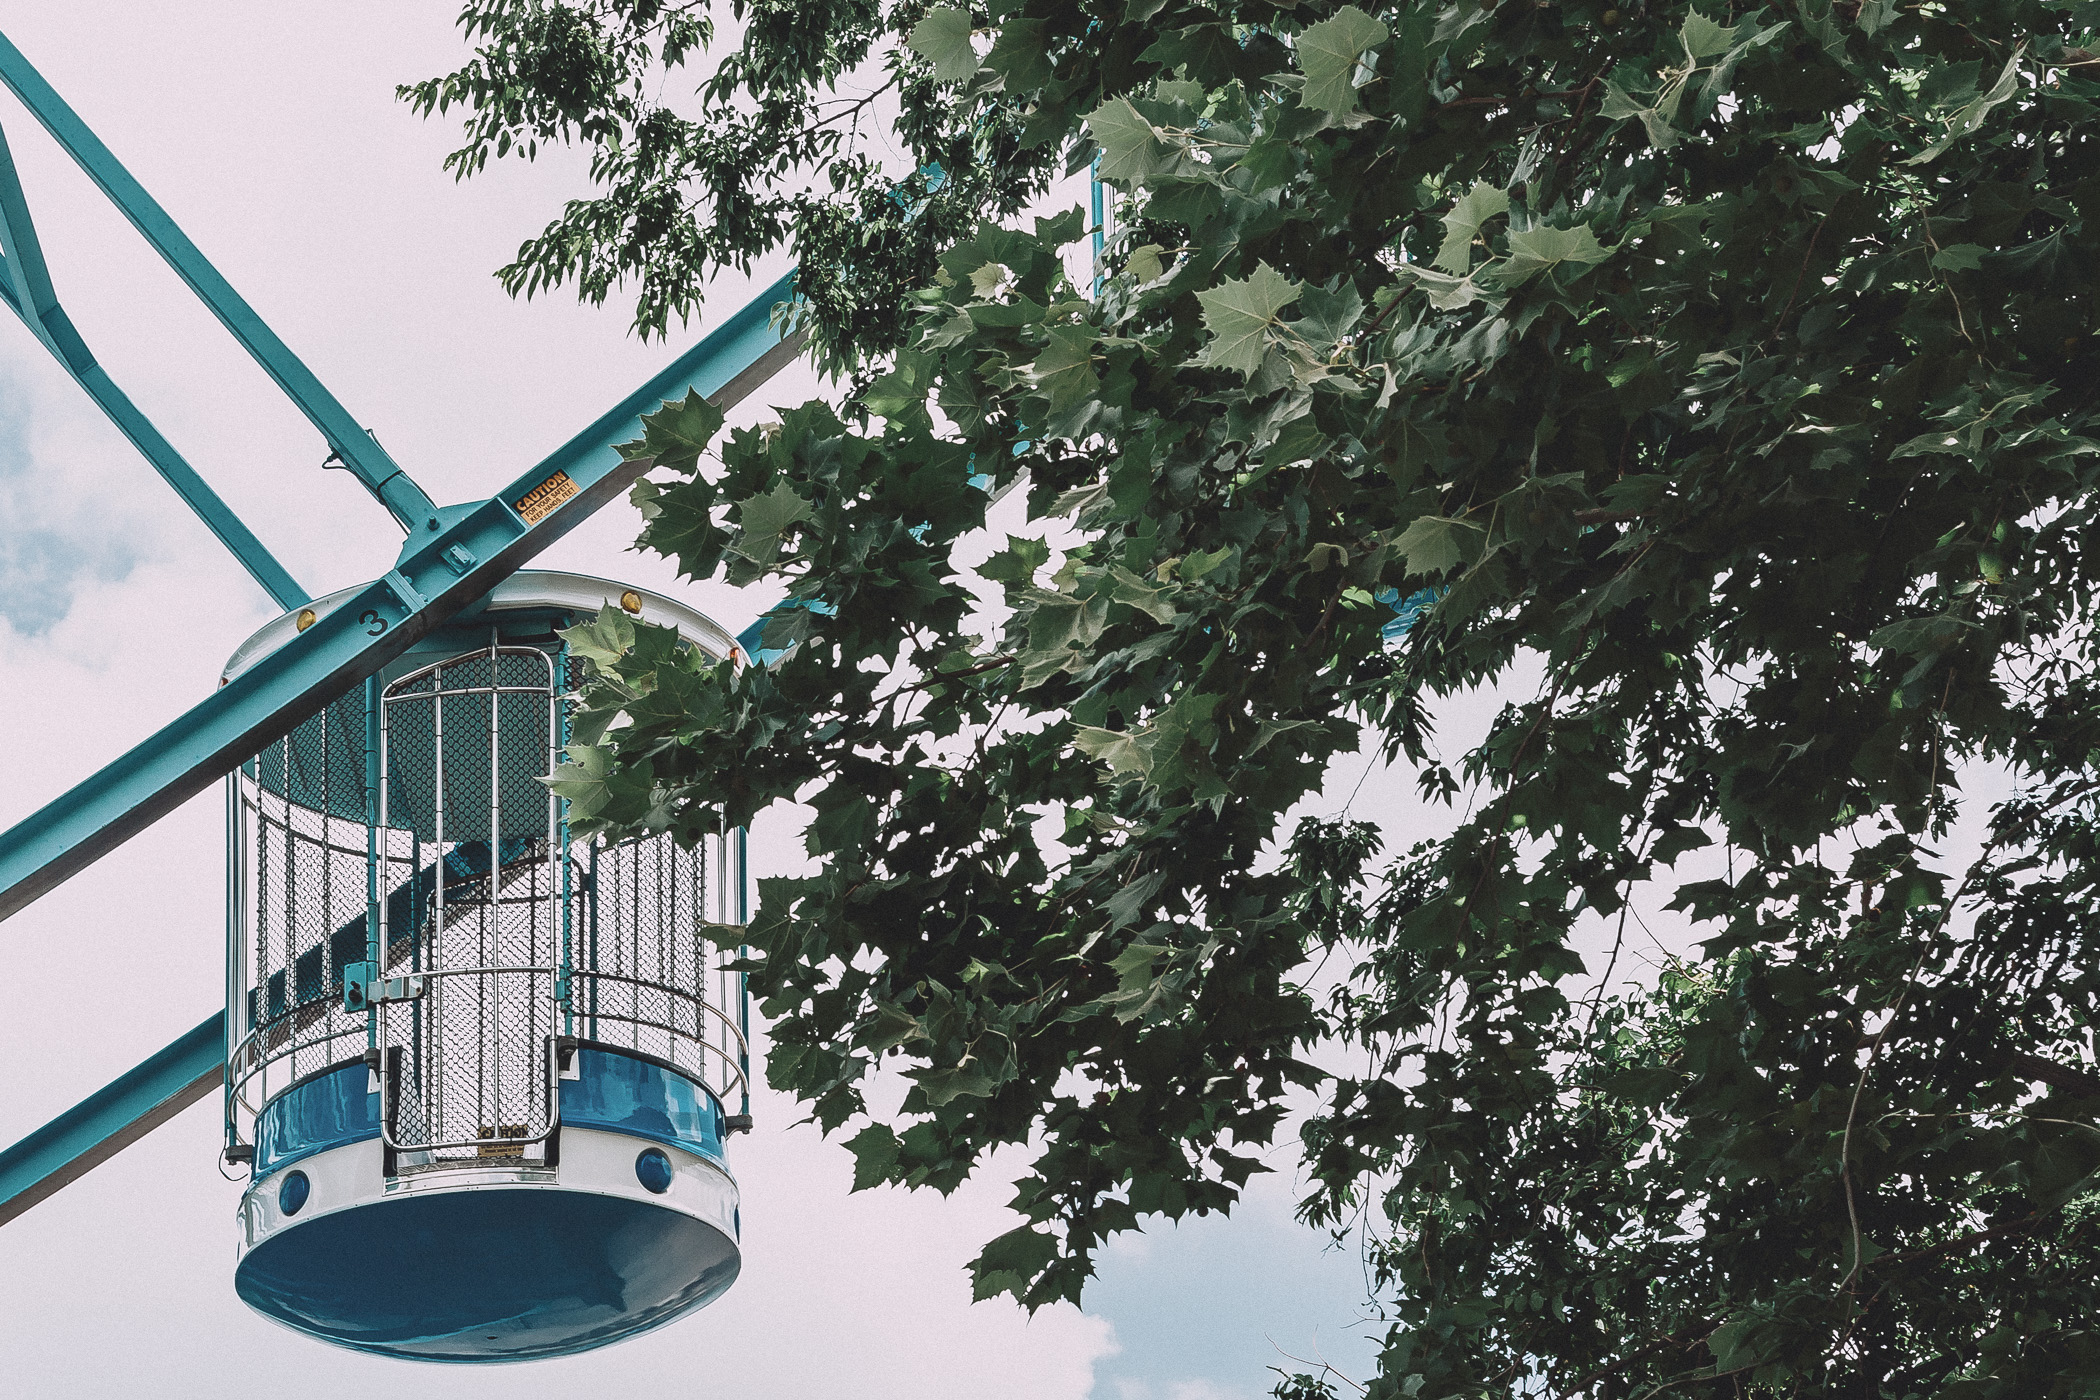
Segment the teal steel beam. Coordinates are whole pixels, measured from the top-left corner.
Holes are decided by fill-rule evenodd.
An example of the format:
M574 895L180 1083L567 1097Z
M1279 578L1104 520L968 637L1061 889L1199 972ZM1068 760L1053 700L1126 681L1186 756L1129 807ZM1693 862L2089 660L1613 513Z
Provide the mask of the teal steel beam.
M320 432L332 452L410 532L425 529L436 514L432 501L263 321L9 40L0 34L0 78L267 373Z
M217 1089L223 1077L224 1015L221 1011L29 1135L0 1152L0 1224L5 1224Z
M0 133L0 296L34 334L281 608L289 610L308 602L310 596L100 367L58 302L4 133Z
M0 835L0 919L7 917L120 844L367 677L455 615L632 483L648 465L623 458L617 445L638 435L640 414L690 389L728 408L793 359L803 341L799 333L783 339L769 312L791 295L792 272L730 317L691 350L489 501L444 511L445 518L410 536L395 567L115 762Z

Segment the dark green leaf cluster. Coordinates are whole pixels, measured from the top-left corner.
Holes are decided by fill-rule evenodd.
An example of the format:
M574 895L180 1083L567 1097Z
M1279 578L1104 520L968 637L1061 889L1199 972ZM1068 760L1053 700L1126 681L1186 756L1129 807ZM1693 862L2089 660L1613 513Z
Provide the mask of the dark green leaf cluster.
M711 667L603 618L566 789L596 822L698 833L790 799L811 803L818 875L762 885L752 976L778 1031L769 1073L852 1139L861 1181L954 1186L993 1146L1032 1143L1020 1228L987 1246L976 1283L1035 1303L1076 1296L1100 1239L1149 1215L1229 1207L1301 1086L1322 1096L1303 1133L1315 1221L1367 1225L1389 1336L1372 1396L2087 1395L2100 1380L2094 1331L2096 896L2096 263L2100 193L2100 7L2068 0L1704 5L1607 0L1069 8L1030 1L989 11L919 10L884 20L921 82L906 128L967 136L1028 180L1039 150L1097 152L1120 213L1098 294L1065 270L1080 218L928 225L924 276L893 281L911 315L844 411L814 404L729 439L705 470L670 409L643 539L695 576L778 580L774 669ZM1454 802L1445 831L1388 862L1356 827L1285 820L1360 741ZM1633 996L1603 995L1578 939L1625 937L1634 908L1672 907L1707 939ZM1438 751L1434 707L1532 677L1468 754ZM1032 526L975 564L990 501L1025 488ZM899 1111L870 1119L863 1091L879 1062L914 1084ZM1398 648L1383 636L1393 597L1438 597ZM2019 792L1987 812L1963 789L1996 773ZM1312 1068L1338 1042L1354 1070Z

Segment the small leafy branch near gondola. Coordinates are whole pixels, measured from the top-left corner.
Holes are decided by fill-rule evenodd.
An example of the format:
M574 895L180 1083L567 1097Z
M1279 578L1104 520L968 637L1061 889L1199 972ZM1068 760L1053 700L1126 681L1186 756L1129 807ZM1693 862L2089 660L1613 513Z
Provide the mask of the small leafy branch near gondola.
M644 629L599 621L587 721L562 787L597 822L694 834L800 796L820 873L762 884L752 976L774 1030L768 1074L853 1145L859 1182L952 1188L996 1144L1032 1143L1017 1229L985 1246L976 1288L1038 1304L1079 1296L1101 1240L1152 1215L1227 1209L1305 1089L1320 1103L1301 1131L1308 1219L1369 1231L1372 1293L1390 1327L1372 1396L2072 1396L2097 1385L2094 1013L2100 1006L2094 414L2100 8L2083 0L1399 3L859 4L752 8L689 104L654 105L709 39L702 7L472 4L482 57L417 97L467 106L466 166L533 138L589 144L598 183L504 274L519 288L638 279L644 328L697 304L705 263L795 245L819 342L853 392L728 437L691 401L651 421L644 542L695 575L785 588L766 645L795 648L775 670L698 669ZM1452 805L1433 840L1396 852L1347 818L1286 821L1359 744ZM1098 162L1118 212L1099 290L1066 272L1083 217L1019 218L1047 179ZM979 566L960 562L995 489L1025 478L1031 525ZM1430 715L1493 684L1511 698L1470 753L1440 750ZM897 186L851 135L880 85L917 174ZM1636 951L1666 906L1696 939L1657 972ZM862 1092L878 1061L913 1081L900 1113L869 1118ZM1445 590L1395 648L1383 598ZM993 636L971 634L980 592L1011 609ZM1350 1387L1312 1374L1284 1383L1301 1400Z

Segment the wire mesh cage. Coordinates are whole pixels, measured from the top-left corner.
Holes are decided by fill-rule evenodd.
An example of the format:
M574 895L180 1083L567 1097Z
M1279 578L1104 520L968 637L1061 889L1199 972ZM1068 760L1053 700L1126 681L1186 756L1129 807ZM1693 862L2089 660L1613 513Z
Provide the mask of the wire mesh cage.
M743 838L733 831L686 849L667 836L614 842L572 839L562 803L543 782L566 743L569 659L550 630L530 642L501 637L345 694L239 770L230 786L228 1139L268 1158L272 1106L291 1089L361 1059L373 1069L389 1175L552 1161L560 1118L560 1082L577 1048L597 1047L652 1061L700 1086L719 1103L749 1106L742 980L733 970Z

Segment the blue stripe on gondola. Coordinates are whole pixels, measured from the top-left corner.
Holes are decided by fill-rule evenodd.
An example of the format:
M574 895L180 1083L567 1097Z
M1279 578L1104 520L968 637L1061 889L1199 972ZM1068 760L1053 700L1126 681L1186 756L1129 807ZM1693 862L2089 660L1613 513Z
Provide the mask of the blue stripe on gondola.
M672 1146L717 1162L723 1162L723 1109L718 1098L684 1076L652 1062L605 1050L579 1048L579 1079L562 1081L561 1114L563 1125L617 1132Z
M566 1125L620 1133L682 1150L723 1163L723 1108L718 1098L687 1077L663 1065L609 1049L579 1048L578 1078L560 1082L561 1121ZM379 1137L380 1095L369 1091L370 1072L360 1059L295 1084L265 1105L256 1119L256 1179L323 1151Z
M259 1178L322 1151L378 1137L380 1095L369 1092L370 1071L361 1059L309 1078L278 1095L258 1114L255 1127L255 1176Z

